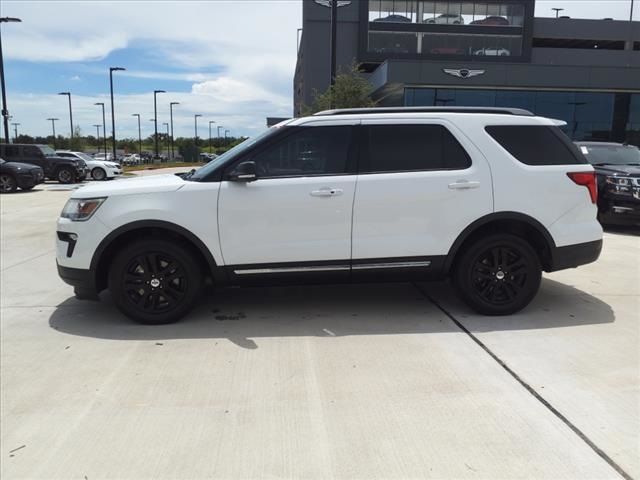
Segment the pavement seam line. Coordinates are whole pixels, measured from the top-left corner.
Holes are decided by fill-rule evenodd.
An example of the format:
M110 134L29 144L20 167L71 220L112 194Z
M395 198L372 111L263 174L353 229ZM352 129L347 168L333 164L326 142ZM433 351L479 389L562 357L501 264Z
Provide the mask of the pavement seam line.
M583 441L588 447L608 464L622 477L626 480L634 480L634 478L630 475L607 454L602 450L584 433L566 417L552 405L524 380L487 346L448 311L422 288L414 282L413 285L423 296L431 302L443 313L462 331L468 336L496 362L529 393L561 421Z
M51 253L55 252L55 248L41 254L24 260L16 264L11 265L0 270L0 271L4 272L5 271L24 264L33 260L35 260L42 257L46 255L50 255Z

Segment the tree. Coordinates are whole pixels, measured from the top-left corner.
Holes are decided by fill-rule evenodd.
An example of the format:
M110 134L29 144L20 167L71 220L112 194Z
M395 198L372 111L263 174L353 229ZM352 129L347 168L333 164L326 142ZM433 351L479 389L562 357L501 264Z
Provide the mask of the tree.
M324 93L320 94L314 90L314 101L312 105L303 109L304 115L309 115L321 111L336 108L361 108L374 107L377 103L370 98L373 89L370 83L361 75L361 70L354 62L345 73L341 69L336 77L335 84L327 89Z

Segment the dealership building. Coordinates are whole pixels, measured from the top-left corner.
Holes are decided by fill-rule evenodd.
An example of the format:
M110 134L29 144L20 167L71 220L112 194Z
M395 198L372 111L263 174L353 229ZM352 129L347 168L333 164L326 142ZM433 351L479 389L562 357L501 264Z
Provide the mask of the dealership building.
M337 37L337 65L344 70L354 63L358 64L373 86L373 96L380 106L486 106L523 108L540 115L564 120L568 123L564 131L575 140L595 140L640 143L640 22L623 21L608 19L534 18L535 0L497 0L490 2L478 0L354 0L339 2ZM294 114L301 115L304 105L312 104L315 92L324 92L330 83L330 10L327 0L303 0L303 26L294 81Z

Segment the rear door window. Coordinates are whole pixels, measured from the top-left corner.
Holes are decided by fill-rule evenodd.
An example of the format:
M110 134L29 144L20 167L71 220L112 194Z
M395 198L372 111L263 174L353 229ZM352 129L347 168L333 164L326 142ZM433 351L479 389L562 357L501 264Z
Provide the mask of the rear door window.
M368 125L364 127L364 153L360 169L361 173L382 173L416 171L447 170L465 169L471 166L471 159L465 150L447 128L441 125L415 124L396 124L392 125Z
M584 157L575 146L558 127L541 125L502 125L498 126L486 126L485 131L515 158L522 163L527 165L538 166L584 164L588 163Z

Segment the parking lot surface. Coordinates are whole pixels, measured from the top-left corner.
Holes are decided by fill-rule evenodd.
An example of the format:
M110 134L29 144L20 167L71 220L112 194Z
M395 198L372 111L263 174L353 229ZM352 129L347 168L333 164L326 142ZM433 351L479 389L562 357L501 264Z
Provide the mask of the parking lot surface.
M446 283L348 285L218 290L181 323L159 327L139 326L120 316L106 294L101 302L80 302L57 276L54 255L55 220L70 192L46 187L1 197L0 360L1 402L0 475L3 479L196 478L334 478L346 479L429 478L640 478L640 238L629 231L607 232L602 257L596 264L545 276L539 297L524 312L513 316L488 318L475 315L453 296Z

